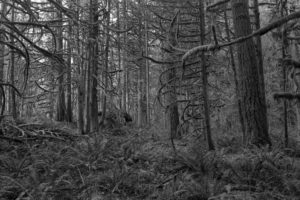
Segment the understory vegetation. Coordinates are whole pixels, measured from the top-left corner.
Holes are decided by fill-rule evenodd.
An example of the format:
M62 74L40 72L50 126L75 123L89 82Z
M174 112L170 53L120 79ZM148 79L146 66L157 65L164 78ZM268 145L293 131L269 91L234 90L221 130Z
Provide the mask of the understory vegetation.
M272 149L266 148L257 148L249 149L243 148L239 141L225 136L215 138L217 145L217 151L207 151L204 142L195 136L189 136L172 143L161 129L151 128L143 130L128 126L104 130L101 134L83 135L73 134L77 131L73 124L33 120L31 121L4 121L1 125L1 130L9 134L1 135L0 146L0 199L31 199L44 200L49 199L58 200L89 199L96 200L123 199L198 200L265 199L296 200L300 194L300 148L295 144L290 148L284 148L276 143Z

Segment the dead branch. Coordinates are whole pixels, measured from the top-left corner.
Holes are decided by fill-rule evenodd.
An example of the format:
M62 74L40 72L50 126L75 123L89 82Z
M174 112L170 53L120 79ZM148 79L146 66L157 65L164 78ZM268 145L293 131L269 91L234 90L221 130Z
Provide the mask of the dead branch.
M300 100L300 94L284 93L275 93L274 95L273 93L273 98L276 99L282 99L293 100L295 99Z
M191 56L196 54L200 52L207 51L211 51L218 50L223 47L229 46L234 44L243 42L253 37L257 36L261 36L291 20L298 18L300 18L300 11L293 13L274 22L256 31L249 35L238 38L230 42L225 43L217 45L213 44L204 45L195 47L185 52L185 53L182 58L183 63ZM174 48L177 50L182 51L182 49L180 49Z
M209 11L213 11L211 10L219 6L229 2L231 0L222 0L220 1L219 1L215 3L208 6L207 6L206 10Z

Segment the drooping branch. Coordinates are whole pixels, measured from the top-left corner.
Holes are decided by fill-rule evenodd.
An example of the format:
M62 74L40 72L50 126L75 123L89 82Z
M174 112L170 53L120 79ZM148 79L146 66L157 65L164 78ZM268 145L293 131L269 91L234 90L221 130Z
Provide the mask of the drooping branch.
M238 43L244 42L244 41L256 36L261 36L291 20L298 18L300 18L300 11L293 13L274 22L256 31L249 35L238 38L230 42L225 43L217 45L213 44L204 45L195 47L185 52L184 56L182 57L183 63L190 57L200 52L207 51L211 51L218 50L221 48L232 45ZM174 47L173 48L177 50L182 51L182 49L178 49Z
M224 4L228 3L230 0L223 0L219 1L215 3L208 6L207 6L206 10L209 11L210 11L215 8Z
M26 62L25 61L24 77L23 90L22 94L24 92L27 86L28 75L29 71L30 62L30 58L28 50L23 42L16 36L12 33L4 30L1 30L0 32L3 32L16 40L23 48L23 50L22 50L15 45L12 45L11 43L3 41L0 41L0 43L1 43L7 46L11 49L15 51L24 58Z
M142 57L149 60L154 63L164 65L169 65L172 64L179 63L182 61L167 61L157 60L153 58L148 56L142 55Z
M36 86L42 90L47 93L57 93L57 91L51 91L46 89L39 85L39 84L36 80L35 82Z
M40 47L32 41L19 31L20 30L13 26L7 26L7 25L5 26L9 28L13 31L19 36L25 40L27 42L34 48L46 57L47 57L53 60L57 61L57 62L62 64L65 65L64 59L60 58L56 53L53 53L41 47Z
M18 89L13 85L9 83L0 82L0 86L3 87L4 86L8 86L12 88L21 98L22 96Z
M295 99L300 100L300 94L284 93L275 93L274 95L273 93L273 98L276 99L282 99L293 100Z
M111 26L102 25L103 27L108 29L113 32L120 34L128 32L132 29L133 29L133 26L131 26L126 29L117 29Z

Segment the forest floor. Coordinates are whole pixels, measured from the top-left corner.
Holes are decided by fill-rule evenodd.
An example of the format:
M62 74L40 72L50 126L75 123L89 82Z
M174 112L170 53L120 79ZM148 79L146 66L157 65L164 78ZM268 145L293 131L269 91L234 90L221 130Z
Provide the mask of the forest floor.
M300 151L296 144L293 148L285 149L281 148L265 149L243 149L236 140L223 138L218 140L218 150L211 152L207 152L204 144L191 135L179 141L174 141L174 145L165 137L166 133L158 128L140 129L132 127L124 127L107 130L87 136L79 136L75 127L69 124L51 122L45 123L37 122L27 123L3 122L0 128L0 200L16 199L21 200L29 199L44 200L126 200L144 199L175 200L243 200L266 199L295 200L300 198Z

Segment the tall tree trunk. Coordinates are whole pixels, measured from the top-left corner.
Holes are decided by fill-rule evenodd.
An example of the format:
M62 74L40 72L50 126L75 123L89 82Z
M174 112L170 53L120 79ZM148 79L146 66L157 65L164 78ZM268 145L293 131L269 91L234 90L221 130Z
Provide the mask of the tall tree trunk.
M88 43L88 84L90 88L88 93L89 97L88 106L90 118L90 130L93 132L98 131L99 127L98 120L98 112L97 91L97 79L98 57L98 39L97 41L98 35L98 0L90 0L90 18L89 20L91 24L90 25Z
M265 109L266 104L261 96L262 93L259 79L258 62L255 50L253 39L249 39L244 42L237 44L237 53L238 57L239 65L240 88L242 105L242 110L245 121L245 125L247 138L247 144L253 144L258 146L270 144L271 146L271 143L268 132L267 118L266 107ZM241 37L252 33L248 6L248 0L231 0L232 12L233 17L234 29L236 37Z
M264 75L263 58L262 51L262 47L261 36L256 36L255 39L256 44L256 48L258 63L258 68L260 85L262 94L261 98L265 98L265 90ZM255 21L255 30L259 30L261 28L260 23L260 16L259 5L258 0L253 0L254 11ZM264 101L265 103L265 100Z
M208 83L207 72L207 68L205 52L202 52L201 55L202 75L203 98L204 104L205 127L205 128L207 140L209 150L215 150L211 135L210 116L209 105L208 88L207 90ZM200 21L200 41L201 45L204 45L205 43L205 15L204 2L201 0L199 1Z
M72 32L73 34L72 25L72 20L70 19L68 23L68 35L69 37L67 43L68 54L67 63L68 68L67 71L67 86L66 90L67 96L66 94L67 100L66 116L68 122L72 122L72 85L71 81L72 59L72 48L73 48L71 44L72 42ZM70 0L69 5L69 9L73 10L72 9L72 3Z
M288 145L288 112L287 105L288 107L287 101L285 98L283 101L283 108L284 134L285 141L284 141L286 148ZM286 26L284 26L282 33L282 59L285 59L286 57L288 44L287 39ZM287 74L285 65L284 67L283 65L282 73L283 75L283 92L286 92L287 88L287 78L286 74ZM287 2L286 0L280 0L281 6L280 11L281 17L284 17L285 15L286 6Z
M122 106L123 106L122 102L123 98L122 93L121 73L122 67L121 48L121 40L120 33L117 33L117 55L118 59L117 76L117 86L118 93L119 109L122 110L123 110ZM120 2L118 1L116 2L117 12L117 27L120 31L121 26L120 25Z
M12 116L15 120L17 118L16 103L16 99L15 90L12 88L10 88L10 94L9 109ZM12 85L14 85L15 79L14 74L15 76L15 55L13 50L12 49L10 56L10 81ZM12 22L14 22L14 18L15 12L13 7L11 11L12 13ZM15 42L13 37L11 34L10 38L11 45L14 45L14 41ZM10 33L12 34L14 33Z
M83 63L80 55L82 55L81 46L83 46L84 45L80 45L80 32L81 28L80 24L79 24L76 30L76 49L77 53L75 61L77 66L77 70L79 77L77 81L78 85L77 92L78 109L77 116L77 124L79 131L80 134L85 134L84 121L84 99L85 95L84 90L85 86L84 75ZM76 14L77 21L79 21L80 17L79 11L79 7L77 7ZM76 0L77 5L78 4L80 0Z
M56 110L56 120L59 121L65 121L66 119L66 109L65 100L64 81L64 72L63 65L62 65L58 63L58 67L57 65L58 71L58 92ZM63 34L62 30L63 22L62 15L61 11L57 11L57 19L58 21L57 26L56 46L58 54L58 55L62 60L63 58ZM58 4L61 5L62 5L62 0L58 0Z
M180 123L179 121L179 117L177 101L177 95L175 85L176 72L176 68L173 65L169 64L171 65L167 65L167 70L169 70L169 72L167 76L168 87L167 88L168 93L167 96L168 109L167 111L169 116L170 124L170 134L171 138L176 139L180 139L181 137L181 133L178 127ZM168 35L168 41L173 47L177 46L177 32L176 28L177 17L179 16L176 16L171 23ZM169 53L168 58L169 62L177 59L177 56L172 53L172 47L168 44L167 43L167 48L171 53Z
M85 95L84 102L85 117L84 119L85 121L84 126L85 124L85 128L84 132L89 134L90 130L90 124L91 126L90 119L90 104L91 90L91 71L90 66L89 53L85 53L88 63L86 62L85 61L83 65L84 77L84 87ZM87 47L86 51L89 52L89 47ZM89 42L88 45L86 46L89 46Z
M267 112L266 99L265 87L264 72L264 65L263 60L262 47L261 36L256 36L255 39L256 46L256 50L258 61L258 71L259 79L260 91L261 95L260 98L262 99L262 103L266 104L262 106L262 109L266 109L264 112L268 113ZM255 30L259 30L261 28L260 21L260 16L259 5L258 0L253 0L254 11L255 21ZM268 123L268 119L267 122ZM268 124L267 125L268 128Z
M235 61L233 50L233 46L229 46L229 50L231 66L233 71L234 77L235 89L236 93L236 97L238 106L239 118L240 123L243 136L243 143L245 146L246 142L246 137L244 119L242 113L242 108L240 92L237 73ZM224 11L225 29L227 37L228 42L230 42L231 41L230 36L230 32L226 8Z
M128 77L127 60L127 33L126 31L123 35L123 41L124 45L123 52L123 71L124 69L123 76L123 108L125 112L127 112L128 106ZM127 28L127 5L126 0L123 0L123 7L124 29L125 31Z
M111 2L112 1L108 1L108 5L106 22L106 26L107 26L105 35L106 39L105 46L105 58L104 75L104 82L105 80L104 87L104 96L102 108L102 115L101 122L99 123L103 124L106 116L107 105L108 87L108 77L109 59L109 55L110 37L110 31L108 27L109 27L110 23Z
M5 57L5 45L1 43L0 46L0 82L4 82L4 75ZM1 90L0 91L0 108L1 110L4 105L3 104L4 97L2 93L5 91ZM6 10L7 6L6 3L2 3L2 8L1 13L4 15L6 15ZM3 32L1 30L0 32L0 41L5 41L5 36ZM4 27L1 23L0 26L0 30L4 29ZM2 16L0 16L0 19L2 19Z
M147 111L146 92L146 64L144 59L142 59L139 63L138 85L138 126L141 127L146 125L147 123ZM141 2L143 0L139 0L140 9L139 12L139 34L138 32L139 41L138 43L140 48L140 52L143 52L145 46L143 40L143 20L142 22L144 12L141 10L145 8Z
M150 116L151 118L150 103L150 85L149 68L149 63L148 59L145 60L146 68L146 103L146 108L147 114L146 118L147 120L147 124L150 124L151 121ZM145 55L148 56L149 52L148 42L149 38L148 33L148 17L149 17L147 13L147 0L145 0L144 16L145 24Z
M294 71L291 78L292 78L293 83L292 84L294 93L299 94L300 92L300 69L298 68L293 68ZM299 56L300 56L300 52L298 42L296 41L292 41L291 48L291 55L292 59L298 62L300 61ZM298 101L297 101L294 106L296 114L297 120L297 131L299 137L300 135L300 102ZM289 139L288 134L286 134L285 137L285 146L288 147ZM297 32L293 32L289 35L292 37L299 37L299 33L298 35ZM285 66L284 66L282 67L287 67Z

